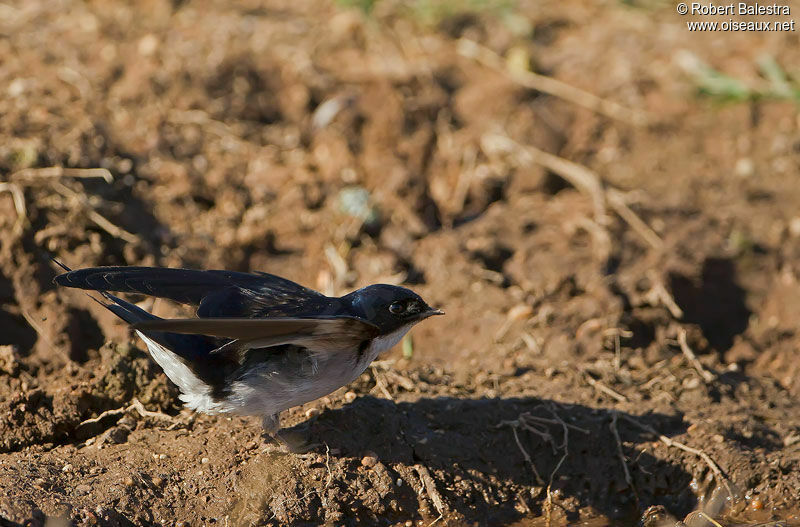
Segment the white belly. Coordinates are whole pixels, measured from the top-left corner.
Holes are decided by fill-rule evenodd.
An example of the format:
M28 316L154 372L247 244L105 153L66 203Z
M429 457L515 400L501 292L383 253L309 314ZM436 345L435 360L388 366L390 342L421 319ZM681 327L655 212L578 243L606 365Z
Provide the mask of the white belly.
M270 415L320 398L351 382L361 375L375 358L398 343L412 326L407 325L390 334L375 339L360 357L354 352L327 352L308 356L302 364L292 363L287 367L286 362L276 358L240 374L237 378L231 380L230 395L220 399L212 397L210 387L195 375L185 364L181 358L138 331L136 332L146 344L153 359L161 366L168 378L178 386L182 393L180 398L188 408L207 413L217 413L228 412L246 415Z
M355 353L351 354L340 352L320 354L314 364L315 374L302 378L293 377L285 372L277 371L266 364L233 383L231 399L236 401L236 413L251 415L270 415L321 398L350 383L360 376L379 354L390 349L407 333L411 325L403 327L388 335L376 338L359 358Z

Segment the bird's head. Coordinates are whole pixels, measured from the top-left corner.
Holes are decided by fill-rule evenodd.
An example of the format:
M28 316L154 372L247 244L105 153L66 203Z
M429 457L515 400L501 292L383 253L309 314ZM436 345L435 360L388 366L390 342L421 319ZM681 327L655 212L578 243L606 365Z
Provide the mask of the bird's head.
M374 284L355 291L341 298L349 303L355 313L360 317L378 327L382 334L387 334L405 326L409 327L433 315L444 315L443 311L430 307L420 296L410 289L398 286L383 284Z

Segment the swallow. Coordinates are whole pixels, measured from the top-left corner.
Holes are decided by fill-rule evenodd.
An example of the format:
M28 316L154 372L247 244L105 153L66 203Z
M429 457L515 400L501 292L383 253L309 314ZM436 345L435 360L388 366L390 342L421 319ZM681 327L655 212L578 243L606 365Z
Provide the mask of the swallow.
M247 273L219 270L141 267L101 267L72 270L56 261L66 272L55 277L56 285L98 292L104 300L93 298L132 327L146 345L151 356L181 392L180 398L189 409L210 414L224 413L261 416L264 430L268 437L286 444L280 437L280 412L320 398L353 381L382 353L393 347L417 323L442 311L431 307L415 292L404 287L382 284L370 285L340 297L330 297L278 276L261 272ZM196 306L196 318L161 319L111 292L142 294Z

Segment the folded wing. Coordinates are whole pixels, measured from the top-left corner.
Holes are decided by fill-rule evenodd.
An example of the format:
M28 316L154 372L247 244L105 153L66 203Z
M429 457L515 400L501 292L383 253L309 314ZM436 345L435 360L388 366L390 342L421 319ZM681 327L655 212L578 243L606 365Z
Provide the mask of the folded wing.
M264 273L253 274L218 270L202 271L198 270L144 267L97 267L70 271L56 277L55 282L60 285L88 290L137 293L170 299L176 302L198 306L197 313L198 317L218 317L243 318L273 316L293 316L298 314L335 315L342 309L337 299L327 297L284 278Z
M227 351L233 348L239 351L246 349L270 347L288 344L303 346L320 352L346 349L378 335L378 328L370 323L354 318L345 317L329 318L284 318L261 319L239 318L220 318L160 319L142 321L134 324L134 328L144 331L151 331L210 336L231 339L231 343L222 347L218 351Z

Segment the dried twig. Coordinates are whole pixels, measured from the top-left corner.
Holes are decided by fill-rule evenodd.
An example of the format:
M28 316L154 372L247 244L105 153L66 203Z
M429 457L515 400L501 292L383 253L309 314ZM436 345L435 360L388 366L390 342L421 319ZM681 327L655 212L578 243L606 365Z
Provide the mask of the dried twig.
M608 261L612 247L612 242L608 230L594 220L584 216L582 216L575 221L575 226L584 230L591 235L594 251L599 261L603 262Z
M555 475L569 454L568 445L569 426L558 416L554 409L550 408L550 411L558 422L562 425L563 435L563 447L564 453L551 473L549 479L546 491L547 496L546 501L546 511L545 509L546 523L547 527L551 526L553 500L552 502L552 492L551 490Z
M730 486L728 479L720 468L708 454L703 451L673 440L662 434L650 426L640 422L632 417L623 414L622 418L640 428L656 436L663 443L669 447L674 447L697 456L702 459L714 474L725 486L728 491L730 496L734 496L735 494Z
M150 417L165 420L172 421L173 417L168 415L161 412L154 411L150 411L146 410L142 403L137 398L133 398L132 403L129 408L133 408L143 417Z
M599 176L591 170L584 166L544 151L532 146L524 146L501 134L486 134L482 139L482 148L488 152L504 152L515 156L519 165L539 164L563 178L579 190L587 194L592 200L594 207L595 222L601 226L607 225L606 210L606 204L610 205L624 221L652 247L656 249L663 249L663 242L659 236L625 204L623 193L611 188L605 188Z
M48 347L51 351L56 352L56 348L52 341L48 335L27 310L21 308L20 312L26 321L34 330L37 334Z
M101 228L113 236L121 239L130 243L135 243L140 240L137 236L119 227L96 211L92 205L86 197L60 183L56 182L52 186L58 193L67 198L72 199L87 209L87 213L90 220L91 220Z
M655 271L651 270L647 274L650 280L653 284L650 290L643 295L644 300L654 307L661 305L665 306L670 312L675 319L682 319L684 314L682 310L678 305L674 298L666 288L664 284L658 276Z
M530 455L522 445L517 432L517 426L510 426L516 443L526 462L533 472L536 479L537 484L542 485L544 484L544 482Z
M538 484L544 484L543 479L533 461L532 457L521 443L517 430L521 428L535 434L551 446L555 455L560 447L565 449L565 453L551 474L547 488L548 502L548 519L552 505L552 496L551 491L554 475L568 455L567 447L568 431L570 429L589 435L590 431L567 423L561 419L552 407L547 409L554 415L553 419L535 416L527 412L520 414L516 420L502 421L496 427L510 426L517 446L534 475ZM555 424L560 425L564 431L564 439L562 445L557 445L553 436L545 426Z
M77 426L80 427L99 422L103 419L109 416L123 414L131 410L135 410L143 417L152 417L172 421L173 417L161 412L151 411L147 410L141 402L137 398L133 398L130 405L129 405L115 409L107 410L95 417L83 421Z
M679 327L678 340L681 350L688 360L705 381L706 383L710 383L715 380L715 376L704 367L695 354L687 342L687 334L685 329Z
M510 70L501 56L472 40L461 38L457 43L457 49L460 54L493 69L504 72L514 81L525 87L555 96L609 117L638 126L645 125L649 119L648 114L642 111L630 109L558 80L528 71Z
M8 192L12 195L13 202L17 215L17 219L12 230L12 239L17 239L22 234L27 218L27 210L23 193L21 189L17 184L9 182L0 182L0 192ZM10 241L6 247L11 247Z
M607 202L623 220L629 224L633 230L639 234L650 246L657 250L663 248L663 242L656 232L651 228L634 212L630 209L625 201L624 195L616 189L608 188L606 191Z
M375 380L376 386L382 393L386 398L390 400L394 400L393 395L389 392L387 384L382 376L374 366L371 368L373 376Z
M126 406L120 408L108 410L105 411L93 418L87 419L78 424L78 428L88 425L100 422L100 421L109 416L123 414L127 412L132 406Z
M443 517L446 507L444 501L436 488L435 483L427 468L422 465L418 464L413 467L420 477L423 487L432 503L439 514L439 516L431 525Z
M520 165L538 164L559 175L580 191L586 193L592 200L595 211L595 221L600 225L606 225L606 201L603 186L599 177L591 170L581 165L531 146L524 146L503 135L492 134L482 137L482 147L489 151L504 151L514 155Z
M613 398L619 402L628 402L628 398L612 389L601 382L595 379L585 370L583 370L584 377L589 385L601 392Z
M622 448L622 442L617 427L618 415L619 415L617 411L612 411L612 420L610 427L612 433L616 441L617 453L623 468L623 471L626 482L632 489L637 503L637 507L638 509L639 498L637 490L633 482Z

